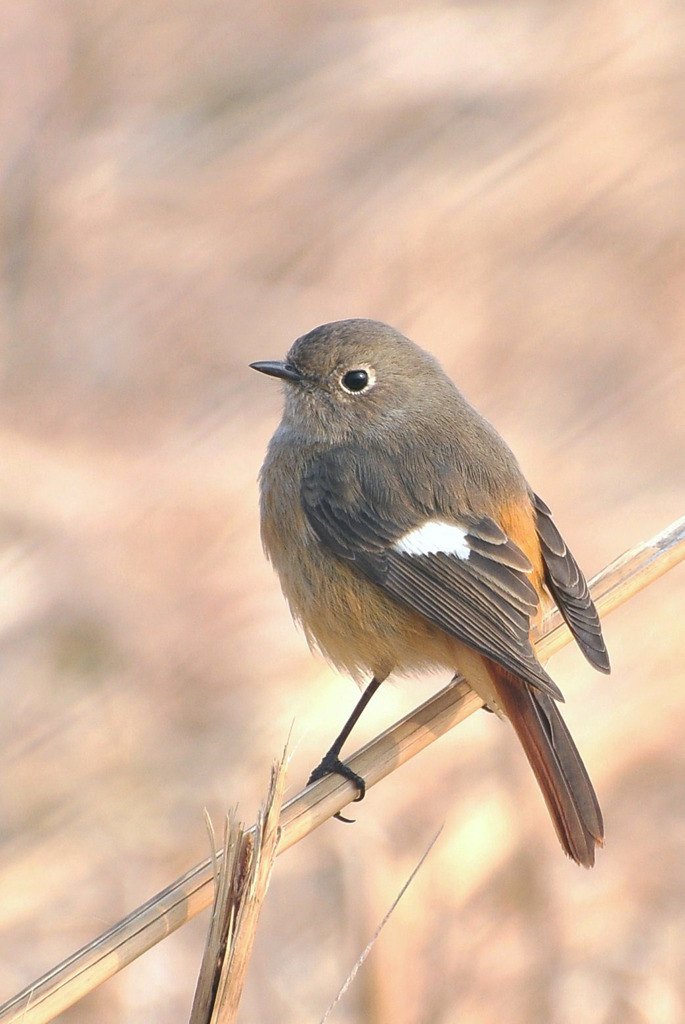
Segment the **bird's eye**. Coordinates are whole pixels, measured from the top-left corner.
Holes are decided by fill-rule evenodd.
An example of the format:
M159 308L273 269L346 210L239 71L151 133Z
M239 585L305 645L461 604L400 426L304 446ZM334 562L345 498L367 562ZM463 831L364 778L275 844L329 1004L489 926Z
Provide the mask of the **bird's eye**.
M364 390L369 385L369 375L367 371L363 369L357 369L346 372L341 379L341 383L344 389L353 393L358 393Z

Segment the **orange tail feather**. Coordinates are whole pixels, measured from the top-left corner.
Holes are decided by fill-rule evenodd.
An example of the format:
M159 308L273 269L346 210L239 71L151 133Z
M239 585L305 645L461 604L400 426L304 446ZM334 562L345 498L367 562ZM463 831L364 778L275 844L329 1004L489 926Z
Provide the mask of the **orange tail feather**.
M539 784L563 849L576 862L586 867L594 865L596 847L603 845L604 832L601 811L590 779L572 738L555 702L547 695L534 689L488 659L488 667L496 692L499 705L512 723Z

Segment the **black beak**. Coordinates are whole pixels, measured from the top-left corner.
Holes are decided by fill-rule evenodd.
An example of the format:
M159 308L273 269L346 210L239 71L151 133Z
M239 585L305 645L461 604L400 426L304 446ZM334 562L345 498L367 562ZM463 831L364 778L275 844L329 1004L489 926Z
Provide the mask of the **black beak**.
M303 378L299 371L291 364L281 361L258 361L249 364L251 368L268 375L292 382L300 382Z

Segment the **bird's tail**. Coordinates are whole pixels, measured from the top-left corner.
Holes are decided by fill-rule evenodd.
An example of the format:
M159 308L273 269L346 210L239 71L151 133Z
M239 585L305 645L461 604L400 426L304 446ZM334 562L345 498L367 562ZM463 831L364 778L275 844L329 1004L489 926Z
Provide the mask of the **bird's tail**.
M590 779L573 740L555 702L546 694L531 687L488 659L488 666L500 707L512 723L539 784L563 849L577 863L587 867L594 865L596 847L603 845L604 836L602 814Z

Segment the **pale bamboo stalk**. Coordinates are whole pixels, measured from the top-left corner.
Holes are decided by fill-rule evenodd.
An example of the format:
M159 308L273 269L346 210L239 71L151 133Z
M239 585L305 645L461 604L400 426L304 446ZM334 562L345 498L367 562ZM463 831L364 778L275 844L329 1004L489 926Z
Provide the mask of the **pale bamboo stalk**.
M205 860L0 1007L0 1024L45 1024L210 904L212 900L214 875L211 860ZM482 700L459 678L348 759L353 770L364 777L369 788L482 706ZM614 561L593 580L590 588L602 614L606 615L685 558L685 516L647 542L641 543ZM351 802L356 794L353 784L337 776L329 776L298 794L282 807L279 853L289 848ZM551 616L535 645L545 660L571 640L570 633L557 616Z

